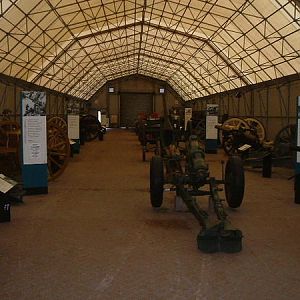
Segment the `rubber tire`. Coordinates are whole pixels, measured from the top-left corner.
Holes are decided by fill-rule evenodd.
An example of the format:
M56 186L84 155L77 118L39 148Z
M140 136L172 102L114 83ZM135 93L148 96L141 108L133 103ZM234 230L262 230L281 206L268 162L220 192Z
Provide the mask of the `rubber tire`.
M225 191L226 199L228 206L232 208L236 208L240 206L243 200L245 184L245 180L243 164L242 160L239 156L235 155L236 156L231 156L227 162L225 169Z
M156 208L161 206L163 201L163 194L164 176L163 163L163 159L159 156L153 156L150 162L150 195L151 203L152 207L156 207Z

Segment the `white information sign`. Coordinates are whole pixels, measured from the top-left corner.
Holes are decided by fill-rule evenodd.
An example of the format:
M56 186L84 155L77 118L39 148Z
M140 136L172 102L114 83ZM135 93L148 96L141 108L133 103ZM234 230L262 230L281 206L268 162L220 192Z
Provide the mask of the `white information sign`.
M23 116L23 162L26 166L26 164L47 164L47 146L46 135L47 137L46 128L46 116Z
M206 126L206 139L210 139L217 140L218 138L218 131L215 127L218 123L218 104L207 104Z
M217 139L218 137L218 131L215 127L218 123L218 116L207 116L206 119L206 139Z
M187 129L187 125L188 121L190 121L192 118L192 108L185 108L185 130Z
M46 93L37 91L22 91L22 130L23 152L23 165L32 164L47 164L47 145L46 122Z
M78 139L80 138L79 131L79 115L71 115L69 114L67 118L68 124L68 135L69 139Z

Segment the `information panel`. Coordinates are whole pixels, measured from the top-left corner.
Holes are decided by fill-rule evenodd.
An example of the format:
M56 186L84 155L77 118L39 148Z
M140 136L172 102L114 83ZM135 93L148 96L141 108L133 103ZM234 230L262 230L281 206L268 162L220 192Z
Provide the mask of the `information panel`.
M185 108L185 130L187 129L187 125L188 121L190 121L192 118L192 108Z
M207 104L206 123L206 139L217 139L218 137L218 131L215 127L218 123L218 104Z
M71 115L69 114L67 118L68 122L68 135L69 139L79 139L79 115Z
M23 91L21 94L21 106L22 140L22 170L23 186L27 194L41 194L48 193L48 178L47 155L47 138L46 115L46 93L38 91Z
M46 94L43 92L22 92L22 110L23 116L22 120L23 154L23 164L46 164L47 160L46 121Z
M208 153L216 153L217 151L218 130L214 127L218 124L218 111L219 107L218 104L207 104L206 117L206 132L205 151Z

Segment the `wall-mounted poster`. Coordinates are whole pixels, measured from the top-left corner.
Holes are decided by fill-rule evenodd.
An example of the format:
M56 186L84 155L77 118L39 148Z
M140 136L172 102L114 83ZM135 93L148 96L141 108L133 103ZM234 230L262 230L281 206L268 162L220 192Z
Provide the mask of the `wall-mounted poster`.
M78 100L74 99L68 99L66 103L67 109L67 114L78 115L79 115L80 111L80 102Z
M23 165L32 164L46 164L47 162L46 120L46 95L44 92L30 91L22 92L22 119L23 153Z
M44 92L30 91L25 91L23 92L22 93L22 108L23 116L45 116L46 114L46 95Z

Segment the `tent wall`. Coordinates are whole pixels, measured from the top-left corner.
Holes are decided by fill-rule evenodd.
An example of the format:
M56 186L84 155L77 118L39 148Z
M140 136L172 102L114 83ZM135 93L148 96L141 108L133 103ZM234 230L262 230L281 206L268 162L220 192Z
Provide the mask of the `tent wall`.
M220 112L220 116L227 114L231 117L255 117L263 123L266 129L268 139L273 139L279 130L286 125L296 123L296 97L300 95L300 79L294 78L290 81L287 77L286 80L275 81L266 83L263 85L252 86L244 89L230 91L226 93L217 94L195 100L187 103L188 105L193 107L193 110L200 110L205 109L207 103L215 103L219 104Z
M12 119L19 120L20 112L20 103L21 92L26 90L30 90L45 91L47 95L47 107L46 111L48 116L64 116L66 113L66 104L69 99L74 99L79 100L81 99L71 97L68 95L62 94L52 90L43 88L36 85L30 84L24 81L15 79L1 74L0 77L0 119L2 119L4 110L11 110ZM84 103L82 100L82 108L84 108L86 101Z

